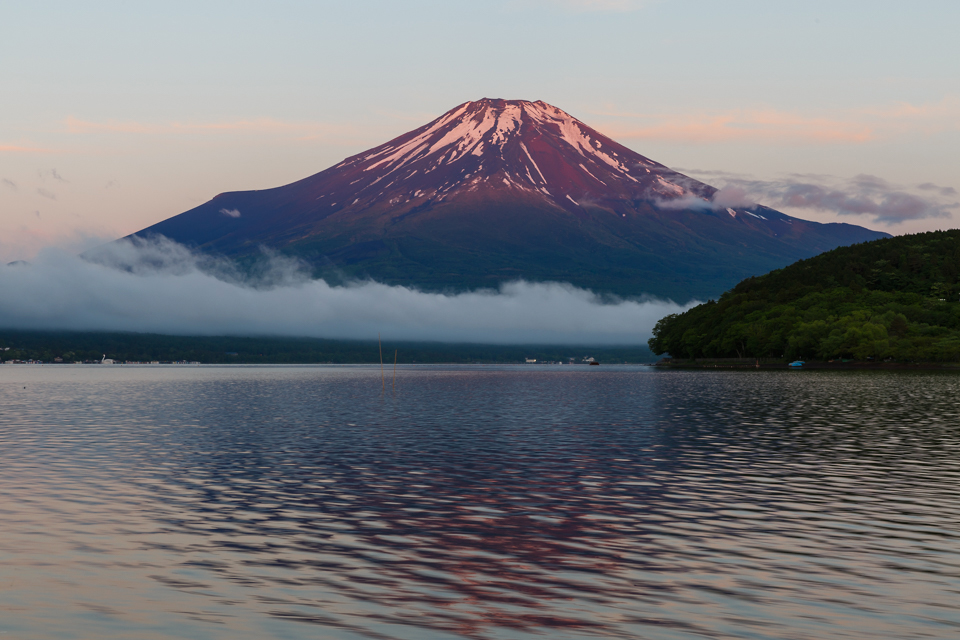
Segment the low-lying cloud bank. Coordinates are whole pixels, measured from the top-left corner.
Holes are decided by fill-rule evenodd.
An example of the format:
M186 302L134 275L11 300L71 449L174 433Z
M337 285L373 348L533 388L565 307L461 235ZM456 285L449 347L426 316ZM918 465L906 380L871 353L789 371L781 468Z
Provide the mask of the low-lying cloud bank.
M261 335L372 339L380 332L385 339L499 343L606 344L645 344L657 319L690 307L659 300L608 300L567 284L514 282L502 286L498 291L478 291L453 295L427 293L404 287L367 282L338 287L308 277L297 263L275 256L258 274L241 276L230 264L196 255L178 244L163 242L116 243L88 254L85 259L54 250L45 250L30 264L0 266L0 327L10 329L89 330L131 331L181 335Z

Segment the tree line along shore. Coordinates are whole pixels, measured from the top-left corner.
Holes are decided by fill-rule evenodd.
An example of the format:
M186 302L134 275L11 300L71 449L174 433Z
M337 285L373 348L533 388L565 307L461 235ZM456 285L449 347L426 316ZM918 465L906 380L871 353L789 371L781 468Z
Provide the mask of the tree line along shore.
M826 368L885 365L889 367L960 362L960 229L900 236L839 248L761 276L747 279L719 297L682 313L668 316L658 322L648 343L654 354L673 356L663 364L678 366L699 366L695 361L709 359L767 360L769 366L793 360L818 361Z

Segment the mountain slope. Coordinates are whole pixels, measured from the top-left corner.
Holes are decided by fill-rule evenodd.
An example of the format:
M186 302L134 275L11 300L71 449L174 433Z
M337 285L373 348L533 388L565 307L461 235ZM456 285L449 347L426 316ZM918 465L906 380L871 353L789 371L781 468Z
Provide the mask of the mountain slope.
M363 277L427 289L469 289L519 278L560 281L623 295L652 294L681 300L718 293L739 280L839 246L886 236L857 226L801 221L765 207L718 208L710 201L717 190L637 154L547 103L485 99L462 104L426 125L303 180L275 189L220 194L205 204L136 233L141 236L163 235L197 249L250 259L264 246L303 258L323 277Z

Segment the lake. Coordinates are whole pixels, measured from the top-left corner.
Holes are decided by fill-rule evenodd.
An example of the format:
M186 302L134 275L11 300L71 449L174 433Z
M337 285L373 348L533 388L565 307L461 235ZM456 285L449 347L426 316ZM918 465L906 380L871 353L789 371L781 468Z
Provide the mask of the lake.
M382 380L379 366L224 367L0 365L0 636L20 639L109 638L284 639L607 638L699 639L960 638L960 375L948 373L659 371L645 366L406 366Z

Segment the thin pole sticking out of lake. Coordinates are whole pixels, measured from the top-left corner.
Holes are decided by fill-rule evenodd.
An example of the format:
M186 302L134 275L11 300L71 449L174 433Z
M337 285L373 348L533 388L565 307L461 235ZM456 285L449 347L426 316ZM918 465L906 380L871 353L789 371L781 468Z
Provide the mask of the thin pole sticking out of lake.
M397 360L397 356L398 350L395 350L395 358L393 374L393 391L395 392L396 370Z
M382 357L382 344L381 340L380 333L378 333L378 346L380 357L381 370L382 382L382 391L385 392L385 378L383 362Z

